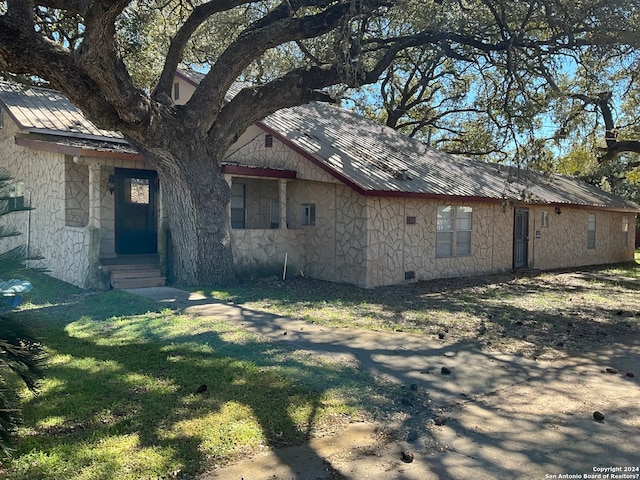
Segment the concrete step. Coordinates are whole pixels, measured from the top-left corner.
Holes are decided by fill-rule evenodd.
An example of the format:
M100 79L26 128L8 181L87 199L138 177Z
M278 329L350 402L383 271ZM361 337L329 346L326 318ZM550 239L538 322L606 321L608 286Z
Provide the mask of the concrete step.
M110 273L110 282L112 287L118 289L142 288L162 286L166 285L166 277L162 276L161 272L157 265L144 262L142 263L125 263L111 264L107 266Z
M112 287L118 289L124 289L145 288L154 287L165 286L166 277L157 277L132 278L116 279L112 279L111 282Z

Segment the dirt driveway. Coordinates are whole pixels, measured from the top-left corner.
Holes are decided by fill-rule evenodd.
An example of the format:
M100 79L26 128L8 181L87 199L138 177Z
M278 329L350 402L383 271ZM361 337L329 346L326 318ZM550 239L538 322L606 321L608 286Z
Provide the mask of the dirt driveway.
M539 360L485 351L477 345L433 340L422 336L396 332L388 333L329 328L249 310L169 288L134 292L177 306L194 315L216 316L271 339L290 343L295 349L355 364L362 370L404 386L397 410L378 423L355 423L334 434L312 439L305 445L264 452L229 466L205 473L199 479L251 480L380 479L463 479L640 478L640 338L634 335L617 338L583 354L555 360ZM596 410L604 415L604 420L593 419Z

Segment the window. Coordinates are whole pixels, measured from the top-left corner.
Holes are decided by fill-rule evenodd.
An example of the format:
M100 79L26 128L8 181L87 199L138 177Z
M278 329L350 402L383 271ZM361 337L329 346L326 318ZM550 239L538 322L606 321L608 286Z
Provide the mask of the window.
M270 134L266 134L265 137L265 147L267 148L271 148L273 145L273 136Z
M4 127L4 110L1 106L0 108L0 129L3 129Z
M150 201L150 178L126 178L124 187L125 191L124 196L125 202L132 204L149 205Z
M548 227L549 225L549 212L547 211L542 211L541 214L541 227Z
M233 184L231 188L231 227L234 229L242 229L246 228L246 184Z
M588 220L587 243L587 249L596 249L596 215L593 213L588 213Z
M316 221L316 208L315 204L312 203L308 204L302 204L302 225L315 225Z
M25 206L24 201L24 182L16 182L8 186L7 205L8 211L22 210Z
M622 218L622 242L623 246L628 246L628 240L629 222L629 218L625 216L625 217Z
M279 228L280 220L280 204L278 198L271 198L270 201L270 226L273 230Z
M173 100L179 100L180 96L180 85L177 81L173 86Z
M457 207L449 206L439 206L437 213L436 254L437 257L443 257L471 255L472 210L472 207L462 206Z

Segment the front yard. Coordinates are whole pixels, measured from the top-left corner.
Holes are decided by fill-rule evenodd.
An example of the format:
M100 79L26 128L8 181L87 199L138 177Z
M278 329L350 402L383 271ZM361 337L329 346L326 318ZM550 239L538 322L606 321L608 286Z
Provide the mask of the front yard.
M351 420L375 418L392 408L398 396L398 387L382 385L355 368L297 352L278 342L270 341L210 317L194 317L159 307L147 300L121 291L87 294L44 276L33 276L34 292L16 316L33 330L45 345L49 356L38 396L22 391L24 423L13 459L2 462L1 479L95 479L190 478L209 466L223 464L259 450L296 444L317 433L334 430ZM282 282L277 279L254 281L226 291L201 290L206 294L257 309L328 325L421 333L441 342L477 342L485 348L540 358L568 356L640 332L640 267L634 263L619 267L521 277L510 275L440 281L371 290L301 279ZM206 392L196 393L202 384L207 386Z

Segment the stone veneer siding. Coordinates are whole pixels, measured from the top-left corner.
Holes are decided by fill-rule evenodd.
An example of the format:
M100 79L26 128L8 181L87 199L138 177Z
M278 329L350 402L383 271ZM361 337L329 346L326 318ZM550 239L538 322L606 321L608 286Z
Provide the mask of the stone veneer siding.
M287 182L287 215L289 230L234 231L234 258L238 266L255 268L276 258L283 264L285 251L297 271L316 278L373 287L403 283L408 276L413 281L448 277L467 276L510 271L513 266L513 236L514 206L504 206L497 201L469 202L408 198L366 197L358 194L275 139L272 147L264 147L264 132L252 126L231 151L229 160L256 166L294 170L298 179ZM550 206L520 205L529 209L528 267L548 269L627 261L633 259L635 214L562 206L560 216ZM469 206L473 208L472 246L470 255L436 258L436 219L438 205ZM302 226L299 219L302 203L316 203L316 226ZM596 213L596 249L587 249L587 213ZM622 217L629 218L629 238L627 247L622 244ZM549 211L549 227L539 227L540 215L543 210ZM415 217L415 223L407 225L407 217Z
M76 202L67 202L67 191L65 187L66 161L65 155L29 149L15 145L14 136L19 130L5 113L4 127L0 132L0 166L13 176L15 181L24 181L25 203L30 204L34 209L27 212L15 212L5 217L9 225L17 229L22 235L8 240L7 249L21 244L28 245L30 253L42 255L43 260L38 263L47 268L52 276L76 285L85 286L89 275L89 259L88 254L92 235L87 226L67 226L67 205L74 205L74 212L85 209ZM76 191L81 197L86 197L86 190L80 189ZM84 214L76 218L75 222L85 222Z
M4 217L4 221L22 234L17 237L5 239L1 248L6 249L28 244L29 251L42 257L38 264L46 268L51 276L83 288L100 286L97 263L100 257L115 255L114 238L114 196L108 192L108 176L114 172L114 168L148 168L147 162L96 158L81 158L78 164L73 161L73 157L59 153L22 147L15 144L15 135L21 132L5 113L4 126L0 131L0 166L11 174L15 180L24 182L25 202L33 207L32 211L12 213ZM92 219L89 204L89 172L91 168L100 168L100 182L97 186L100 200L99 217Z
M542 270L590 265L617 263L633 260L635 247L634 233L635 229L635 213L629 213L583 208L560 207L561 214L555 214L555 209L543 206L532 206L530 210L529 223L530 227L529 258L529 266ZM596 215L596 245L594 249L587 248L587 225L589 212ZM622 221L625 216L628 220L629 229L627 246L623 242ZM549 211L549 227L541 227L541 211Z

